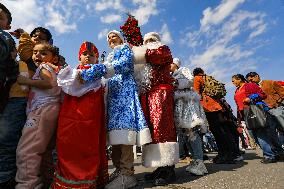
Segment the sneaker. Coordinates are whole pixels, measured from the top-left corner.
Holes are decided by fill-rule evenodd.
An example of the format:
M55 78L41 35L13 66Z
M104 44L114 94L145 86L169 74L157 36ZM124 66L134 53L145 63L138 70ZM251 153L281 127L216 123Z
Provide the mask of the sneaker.
M17 183L16 182L14 179L11 179L3 183L0 183L0 189L14 189Z
M120 169L116 169L109 177L109 182L111 182L117 177L120 175L121 171Z
M282 153L278 153L275 157L277 161L284 161L284 152L280 152Z
M263 158L261 161L261 163L266 164L272 163L276 163L278 161L274 158Z
M133 176L129 176L120 174L119 176L118 176L112 181L105 186L105 189L128 189L133 187L137 185L138 184L137 179Z
M208 174L208 171L203 161L202 164L202 170L204 174Z
M234 157L234 161L240 162L238 161L243 161L244 159L242 155L237 156L235 159Z
M186 171L194 175L198 176L202 176L206 173L208 173L207 169L202 160L196 160L192 162L186 169Z

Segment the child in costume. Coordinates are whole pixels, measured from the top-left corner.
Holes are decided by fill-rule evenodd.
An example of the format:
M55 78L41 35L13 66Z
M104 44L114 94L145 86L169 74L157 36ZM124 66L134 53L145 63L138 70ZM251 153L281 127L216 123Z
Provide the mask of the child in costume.
M189 137L188 138L189 149L193 157L193 160L185 170L191 173L191 174L201 176L208 172L205 165L203 161L203 157L202 140L200 134L202 133L206 133L208 125L205 113L200 103L200 96L194 91L193 86L193 77L189 69L185 67L180 67L180 61L178 58L174 58L171 67L172 76L176 80L175 85L176 86L175 93L175 109L174 114L175 120L175 124L177 128L186 129L186 132Z
M101 84L101 77L105 73L101 70L106 67L98 62L99 52L94 44L90 42L83 42L80 48L78 57L80 62L77 68L72 70L69 65L58 73L58 83L62 88L62 90L66 93L60 110L57 133L56 144L58 159L54 181L51 188L55 189L76 188L86 188L93 189L103 187L106 183L108 179L108 171L106 151L106 136L105 121L104 98L104 90ZM94 81L81 83L78 77L83 71L91 67L91 66L101 73L93 77ZM83 77L88 77L83 73Z
M51 169L52 161L53 138L56 129L58 116L60 105L60 97L61 89L57 84L57 76L53 69L44 62L52 63L57 61L58 57L58 49L50 44L42 42L34 46L32 58L37 67L36 71L31 80L23 76L19 76L17 81L19 84L31 86L27 105L27 120L22 131L22 135L18 144L17 151L17 166L16 183L17 181L16 189L33 189L42 188L47 178L43 178L45 173L47 173Z
M139 101L137 86L134 77L133 53L130 47L125 43L121 33L115 30L113 30L108 33L107 38L109 46L113 51L108 56L105 65L105 77L109 78L107 82L107 87L108 91L107 98L107 127L109 138L109 144L112 145L112 160L116 169L110 177L110 183L104 188L108 189L125 188L125 189L130 188L136 185L137 181L134 175L134 162L133 145L142 145L151 142L151 137L150 132L143 114L141 105ZM90 69L82 71L82 77L84 81L93 81L97 73L93 66Z

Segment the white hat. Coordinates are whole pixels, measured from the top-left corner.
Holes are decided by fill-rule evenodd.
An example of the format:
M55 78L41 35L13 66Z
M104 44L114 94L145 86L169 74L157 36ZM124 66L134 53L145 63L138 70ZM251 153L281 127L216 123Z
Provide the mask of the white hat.
M116 30L112 30L108 32L107 36L107 40L108 42L108 38L111 33L116 34L122 41L124 44L124 38L121 32L120 32Z
M143 42L145 45L145 41L150 40L148 39L153 39L157 42L161 42L161 39L158 33L154 32L150 32L144 35L144 42Z
M181 64L181 62L179 58L178 58L174 58L173 61L173 63L177 65L179 68Z

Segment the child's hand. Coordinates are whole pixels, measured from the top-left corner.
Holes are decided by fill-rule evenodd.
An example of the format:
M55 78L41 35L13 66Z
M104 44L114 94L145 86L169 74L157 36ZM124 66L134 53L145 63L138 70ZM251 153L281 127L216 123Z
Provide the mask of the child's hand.
M54 71L58 71L58 69L59 67L49 62L42 62L42 64L45 64L52 68Z
M17 79L17 82L22 85L28 85L28 84L30 80L29 78L19 75Z
M15 31L9 33L12 35L16 38L19 39L21 35L21 34L25 32L23 29L19 28L20 29L16 29Z
M77 76L77 78L79 81L79 83L84 84L85 82L82 77L80 72Z
M250 103L250 98L246 98L242 101L245 103Z

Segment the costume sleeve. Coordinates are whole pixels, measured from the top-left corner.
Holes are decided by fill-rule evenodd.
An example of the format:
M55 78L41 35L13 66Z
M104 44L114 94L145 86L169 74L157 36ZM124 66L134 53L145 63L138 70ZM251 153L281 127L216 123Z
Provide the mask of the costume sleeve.
M91 68L83 70L82 69L81 76L81 77L84 81L89 82L94 81L98 79L99 79L106 74L107 70L105 65L103 64L94 64L90 66L92 67Z
M114 56L114 60L111 63L112 66L116 74L123 74L127 73L132 72L134 71L133 56L133 51L128 47L130 46L124 45L119 51L115 52ZM115 58L118 57L120 58Z
M146 54L146 62L148 62L154 65L161 65L165 64L166 65L170 65L173 61L172 57L171 52L168 46L164 45L156 49L147 49Z
M19 41L18 52L21 60L25 61L26 62L32 57L33 49L34 46L31 40L31 38L29 34L25 32L21 34Z

